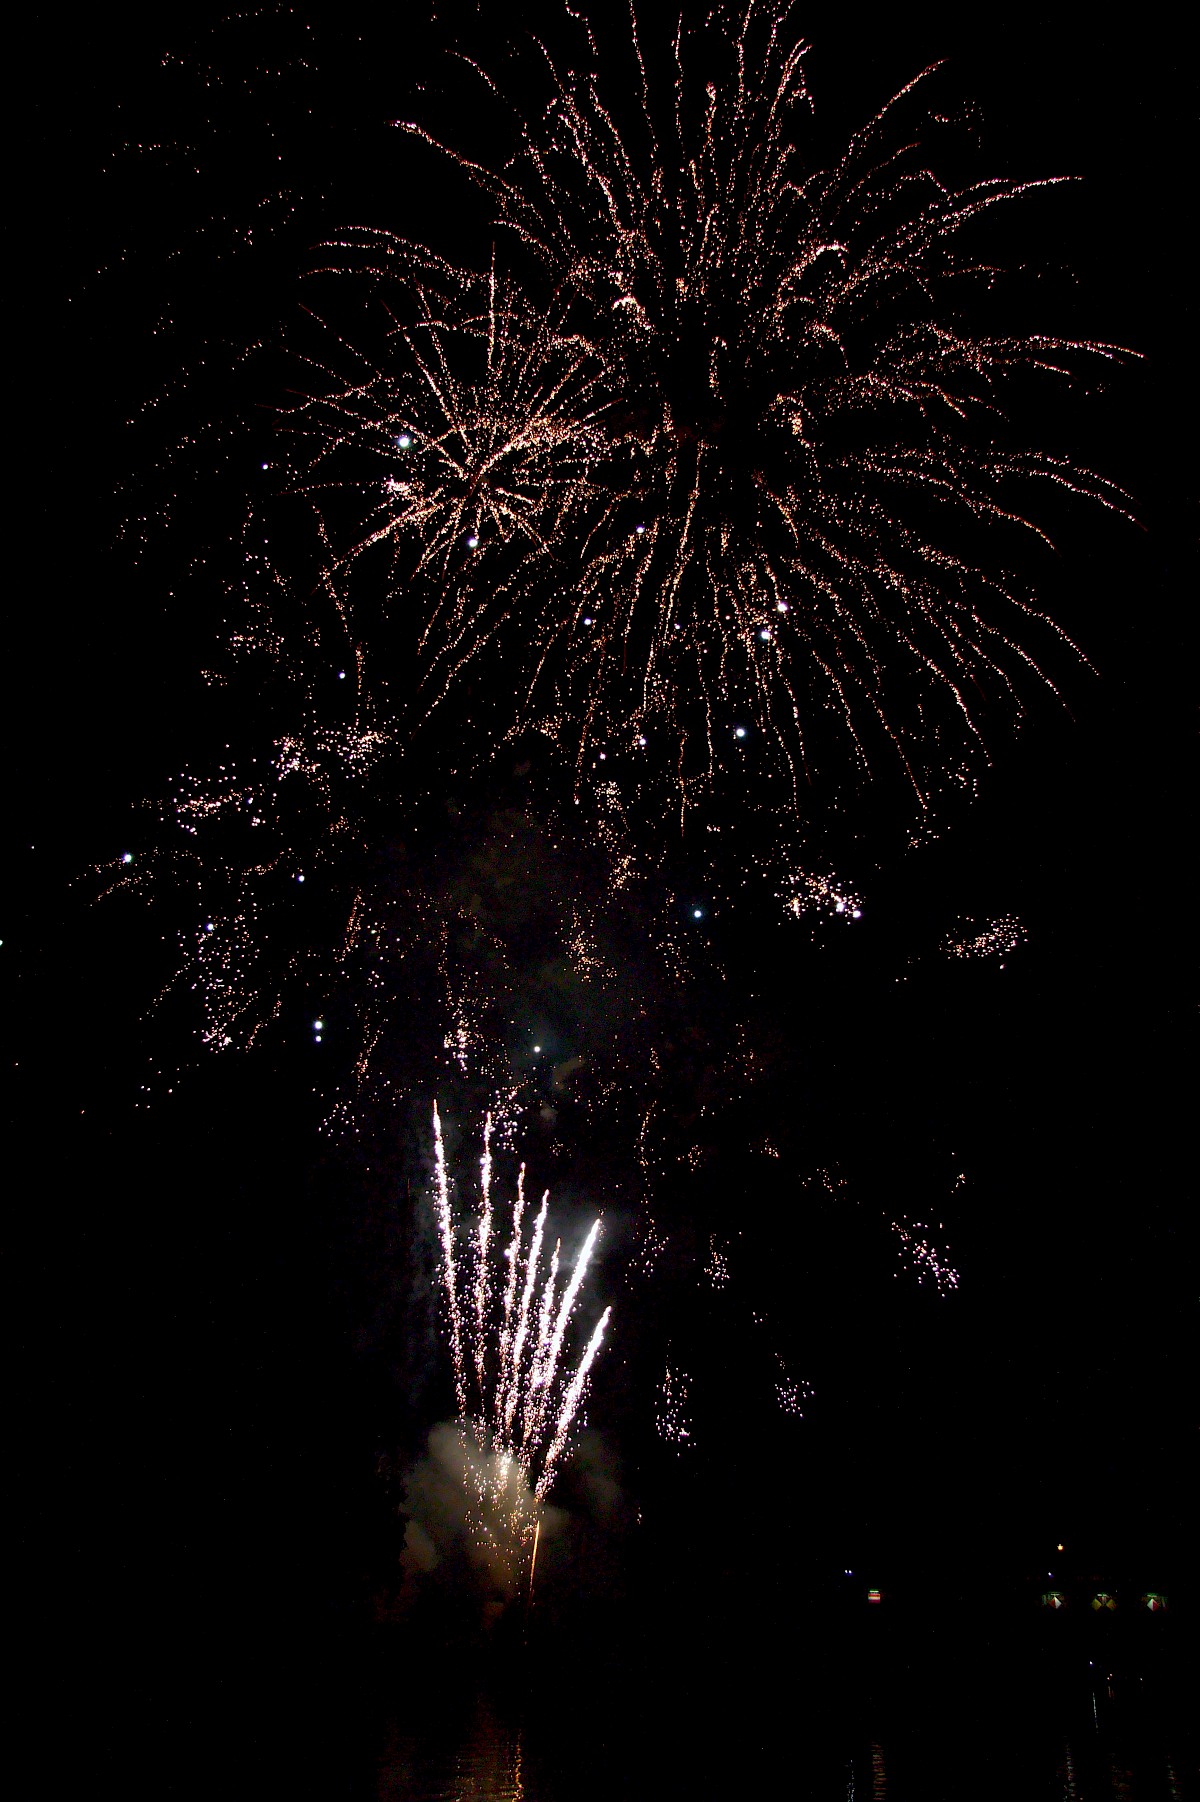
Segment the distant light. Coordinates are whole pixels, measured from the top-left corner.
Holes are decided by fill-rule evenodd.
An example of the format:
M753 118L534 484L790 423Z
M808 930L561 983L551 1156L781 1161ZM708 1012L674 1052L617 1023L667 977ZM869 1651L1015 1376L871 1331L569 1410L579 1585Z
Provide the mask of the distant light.
M645 747L648 741L645 736L639 736L636 742L641 747Z
M593 618L589 616L590 617L584 617L582 623L586 626L590 626L594 623Z
M411 435L405 432L398 435L396 441L398 448L405 450L411 447L412 441Z
M122 864L127 865L133 861L133 853L126 851L128 852L123 853L120 860Z
M533 1045L533 1050L535 1054L540 1054L542 1049L540 1045Z
M263 462L260 467L264 471L269 469L269 462Z
M467 538L468 548L474 549L478 547L479 539L477 535L473 534Z
M840 914L845 912L845 902L840 899L836 902L835 911Z
M645 528L644 524L639 523L635 527L635 533L639 535L644 534Z
M734 736L739 739L743 739L746 735L746 728L739 726L734 729Z
M204 926L204 930L207 934L213 932L214 926L212 922L206 922Z
M320 1018L313 1021L313 1030L319 1033L323 1031L324 1023Z
M862 918L861 909L856 908L852 910L851 917L856 920Z
M337 675L339 680L345 680L345 670L338 670Z
M764 628L760 630L759 635L760 639L765 641L771 639L771 634L770 629Z
M296 881L299 883L303 883L305 879L302 873L296 875Z
M695 908L693 911L693 918L698 919L703 918L703 910L699 908Z
M777 602L777 611L781 613L786 613L788 610L788 602L780 600L782 601Z
M867 1596L868 1603L877 1604L882 1601L882 1594L880 1590L876 1588L868 1589Z
M598 753L599 760L606 760L607 754L602 751Z
M1061 1552L1065 1549L1063 1544L1059 1543L1056 1547L1057 1551Z

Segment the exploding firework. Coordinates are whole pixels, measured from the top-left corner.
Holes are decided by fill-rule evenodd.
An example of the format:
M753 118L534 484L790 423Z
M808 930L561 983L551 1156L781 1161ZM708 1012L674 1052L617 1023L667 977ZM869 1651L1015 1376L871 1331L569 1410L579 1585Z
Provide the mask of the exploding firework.
M741 13L715 12L700 31L644 47L633 12L623 73L590 32L569 66L539 46L549 97L506 163L489 169L405 122L487 192L509 267L483 275L381 231L343 233L331 262L370 275L391 322L382 354L326 361L288 421L297 434L296 481L333 520L328 579L348 595L362 559L386 546L392 571L389 605L421 641L425 709L432 709L483 660L515 705L495 730L540 725L572 750L579 775L682 803L712 790L795 808L816 770L894 763L926 809L996 713L1019 711L1026 681L1054 683L1046 652L1067 641L1037 605L1022 544L1048 539L1035 496L1058 490L1125 513L1129 498L1102 477L1021 440L1008 403L1033 378L1067 380L1125 354L1111 344L981 328L997 273L980 245L985 216L1056 183L998 178L949 187L930 168L931 118L912 119L925 76L909 84L832 160L815 156L804 57L786 4L750 2Z
M435 1103L433 1114L435 1162L435 1206L440 1252L440 1270L460 1429L483 1454L475 1462L480 1515L475 1524L487 1533L498 1518L519 1541L535 1533L537 1505L544 1500L569 1442L612 1311L605 1308L572 1372L565 1362L566 1337L600 1231L600 1220L594 1221L568 1275L560 1270L561 1240L545 1258L548 1191L535 1211L527 1206L522 1165L511 1213L511 1234L499 1257L492 1189L492 1120L486 1119L476 1219L464 1261L460 1257L440 1117Z

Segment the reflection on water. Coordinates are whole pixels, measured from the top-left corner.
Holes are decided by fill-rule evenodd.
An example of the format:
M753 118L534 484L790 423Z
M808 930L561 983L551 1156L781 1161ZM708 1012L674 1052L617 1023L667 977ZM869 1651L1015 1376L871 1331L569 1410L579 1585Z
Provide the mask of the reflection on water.
M785 1796L818 1802L1193 1802L1193 1770L1182 1735L1134 1693L1128 1696L1050 1685L1032 1706L1011 1693L965 1694L932 1684L922 1700L874 1697L840 1712L785 1687L760 1703L744 1691L735 1700L718 1685L700 1693L647 1694L643 1684L624 1692L583 1688L572 1707L516 1685L506 1696L465 1681L448 1683L438 1702L402 1690L391 1703L377 1767L378 1802L659 1802Z
M536 1802L523 1783L523 1728L505 1722L488 1696L477 1696L470 1711L457 1722L458 1738L453 1737L455 1722L441 1720L434 1734L392 1721L380 1768L378 1794L381 1802L505 1802Z

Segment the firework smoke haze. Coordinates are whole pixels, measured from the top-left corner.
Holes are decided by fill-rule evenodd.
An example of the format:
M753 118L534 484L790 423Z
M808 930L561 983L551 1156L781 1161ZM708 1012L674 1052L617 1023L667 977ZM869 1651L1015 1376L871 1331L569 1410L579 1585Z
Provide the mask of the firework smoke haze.
M950 756L986 755L982 729L994 710L1019 713L1027 682L1054 684L1045 651L1069 642L1036 605L1020 544L1049 540L1032 500L1055 489L1125 514L1129 497L1102 477L1020 440L1006 397L1030 379L1071 381L1126 354L1106 342L981 331L964 322L963 299L998 277L975 242L984 215L1056 183L998 178L951 189L934 174L923 142L934 121L910 119L929 71L904 87L829 164L809 155L810 99L791 7L768 0L646 46L631 11L631 59L623 73L577 14L586 43L569 65L538 45L549 98L504 166L491 170L407 123L487 193L509 267L480 274L385 232L345 232L330 259L383 281L400 321L381 362L360 358L349 381L327 368L293 412L300 486L357 500L361 519L330 565L335 583L384 540L396 558L395 608L420 611L427 707L435 707L484 651L499 658L516 703L510 727L540 724L571 747L581 777L600 762L665 807L732 784L794 811L813 772L830 765L862 773L883 759L903 771L923 810L936 797Z

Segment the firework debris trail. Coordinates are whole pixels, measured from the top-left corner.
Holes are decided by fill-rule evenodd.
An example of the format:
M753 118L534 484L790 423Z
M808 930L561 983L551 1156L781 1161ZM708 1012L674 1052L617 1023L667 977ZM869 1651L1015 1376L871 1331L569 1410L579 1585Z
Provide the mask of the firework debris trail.
M523 1491L530 1491L535 1504L544 1500L571 1436L612 1311L605 1308L572 1375L562 1369L565 1338L600 1234L600 1219L593 1222L566 1281L559 1286L560 1243L555 1245L543 1279L542 1256L549 1197L544 1195L527 1243L524 1236L524 1166L520 1170L512 1212L512 1237L503 1255L507 1268L500 1307L494 1306L490 1252L493 1240L491 1116L485 1122L477 1223L469 1241L473 1263L473 1307L464 1314L455 1249L455 1222L440 1114L434 1103L435 1202L448 1333L460 1424L486 1456L477 1467L495 1505L503 1505L506 1491L516 1488L515 1513L523 1511ZM514 1526L531 1532L537 1520L514 1521Z

